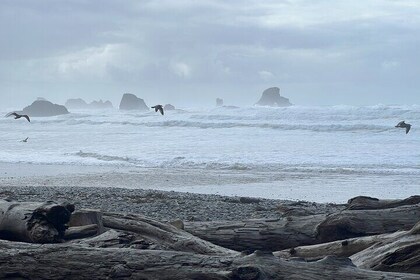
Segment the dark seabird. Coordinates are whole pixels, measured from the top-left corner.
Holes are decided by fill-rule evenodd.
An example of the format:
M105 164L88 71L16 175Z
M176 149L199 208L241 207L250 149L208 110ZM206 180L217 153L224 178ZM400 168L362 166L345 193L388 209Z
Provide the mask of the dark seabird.
M405 121L402 121L398 123L395 127L401 128L405 128L406 130L406 134L410 131L411 127L411 124L405 123Z
M29 137L26 137L26 138L20 141L21 142L25 142L26 143L28 141Z
M22 115L15 113L17 112L13 112L8 114L4 117L15 116L15 119L18 119L23 117L27 119L29 123L30 121L30 119L28 115Z
M164 114L163 106L161 105L157 105L150 107L155 109L155 112L159 111L163 116Z

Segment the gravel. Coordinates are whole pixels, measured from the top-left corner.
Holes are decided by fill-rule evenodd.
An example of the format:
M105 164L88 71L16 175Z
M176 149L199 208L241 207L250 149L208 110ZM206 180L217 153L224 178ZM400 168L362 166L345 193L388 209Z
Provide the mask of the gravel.
M64 202L74 203L76 209L87 208L99 209L105 212L123 212L140 214L163 221L170 221L178 219L185 221L235 220L252 219L274 219L292 215L303 215L335 212L343 209L345 205L323 204L301 201L290 201L243 197L232 197L216 195L185 193L170 191L165 191L134 189L114 188L80 187L53 187L31 186L20 187L0 186L0 199L7 199L19 201L44 201L51 200L59 203Z

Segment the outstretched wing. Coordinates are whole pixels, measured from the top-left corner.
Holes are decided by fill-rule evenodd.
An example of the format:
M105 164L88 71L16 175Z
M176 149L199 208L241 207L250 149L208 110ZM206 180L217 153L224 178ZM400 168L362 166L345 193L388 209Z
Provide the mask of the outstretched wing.
M164 111L162 107L160 106L158 109L162 115L164 115Z
M406 125L406 134L408 134L409 130L410 132L411 126L412 125L408 125L407 127Z
M402 121L398 123L395 127L402 127L405 123L405 121Z
M17 117L19 115L17 113L13 112L9 113L4 117L7 117L12 116L12 115Z
M22 115L22 117L26 118L28 121L29 123L30 121L30 119L28 115Z

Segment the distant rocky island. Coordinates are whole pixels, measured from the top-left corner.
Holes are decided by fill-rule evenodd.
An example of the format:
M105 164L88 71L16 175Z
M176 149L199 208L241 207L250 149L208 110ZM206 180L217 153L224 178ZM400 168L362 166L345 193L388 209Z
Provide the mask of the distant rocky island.
M60 115L64 114L68 114L69 112L66 107L62 105L54 104L53 103L42 98L39 98L30 105L24 108L21 112L30 116L39 117L46 117Z
M125 93L122 97L119 107L120 110L140 110L145 111L149 110L149 108L146 104L143 99L139 98L135 95L130 93Z
M281 96L280 93L280 89L277 87L273 87L266 89L262 94L260 99L255 105L264 106L281 107L285 107L290 106L293 104L288 100L290 99Z
M171 104L167 104L165 105L164 106L164 110L166 111L175 110L176 109L175 106L174 106Z
M78 99L68 99L65 104L66 107L70 109L106 109L113 108L113 106L111 102L107 100L105 102L101 100L97 101L95 100L90 103L88 103L82 99L80 98L76 98Z

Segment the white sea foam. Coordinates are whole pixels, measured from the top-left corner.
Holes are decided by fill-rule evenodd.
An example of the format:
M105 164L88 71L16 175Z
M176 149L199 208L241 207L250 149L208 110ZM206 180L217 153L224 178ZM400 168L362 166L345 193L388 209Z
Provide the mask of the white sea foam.
M67 115L44 118L33 117L31 123L10 118L1 118L0 162L52 163L56 164L130 166L172 168L200 168L204 169L244 171L248 170L313 174L343 174L361 176L366 174L398 176L420 176L420 127L420 106L391 106L381 105L360 107L339 105L330 107L311 107L295 106L284 108L251 107L245 108L216 108L205 110L188 109L181 111L167 111L164 116L151 112L121 112L116 110L98 111L77 111ZM404 130L393 127L402 119L414 125L407 136ZM30 137L27 143L18 142L26 137Z

